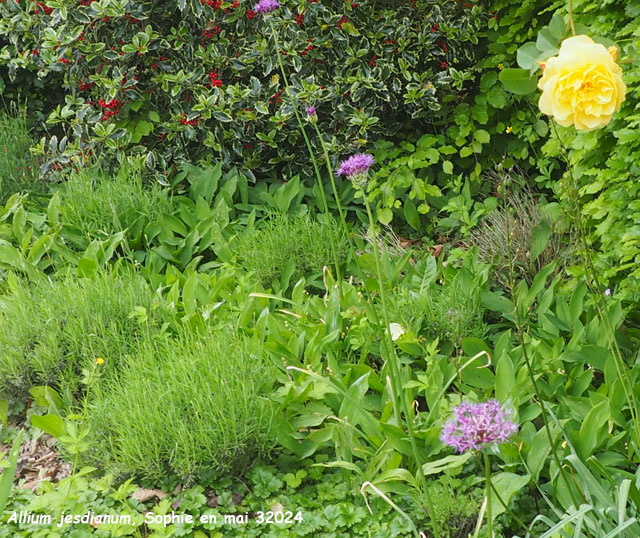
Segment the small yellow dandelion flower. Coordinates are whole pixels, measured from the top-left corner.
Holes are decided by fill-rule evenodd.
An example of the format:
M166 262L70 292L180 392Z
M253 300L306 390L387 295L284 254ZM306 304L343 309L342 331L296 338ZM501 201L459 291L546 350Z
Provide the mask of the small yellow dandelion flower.
M504 69L504 67L503 63L499 63L497 66L497 67L500 71Z
M103 358L99 357L98 357L95 362L96 365L103 365L105 361L104 360Z
M507 129L506 127L505 131L507 134L513 133L511 132L513 131L512 126L507 126Z

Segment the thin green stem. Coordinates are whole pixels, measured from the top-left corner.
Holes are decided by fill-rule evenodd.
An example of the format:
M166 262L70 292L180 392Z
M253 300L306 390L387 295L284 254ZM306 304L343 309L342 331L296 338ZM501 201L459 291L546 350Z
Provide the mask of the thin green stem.
M338 192L333 172L333 168L321 133L316 123L314 127L322 148L325 161L329 175L334 197L343 227L345 233L348 237L348 229L346 221L346 217L343 209L340 196Z
M575 507L578 507L580 504L573 490L558 456L555 445L555 440L552 435L546 415L545 405L535 377L532 363L529 357L524 336L524 324L520 316L520 311L519 306L516 301L515 307L516 327L516 336L521 347L523 356L528 373L541 410L541 414L546 435L549 441L552 457L558 468L558 471L570 495ZM511 242L510 219L508 214L505 220L506 225L507 243L507 250L509 262L509 284L513 298L517 301L517 296L514 292L515 286L515 280L513 262L511 254Z
M491 499L491 471L489 459L488 455L485 451L484 456L484 460L486 488L486 495L487 519L488 537L493 538L492 516Z
M440 534L438 525L435 515L435 510L429 494L426 478L423 472L422 457L417 445L413 423L413 408L412 403L408 397L408 392L403 388L400 366L391 337L389 319L384 284L380 262L375 225L369 202L363 189L361 189L372 233L372 244L383 314L384 328L383 326L385 348L388 363L391 369L391 385L404 406L404 411L408 435L410 441L419 479L424 493L424 497L435 537L439 538Z
M536 536L531 532L531 529L520 519L517 516L507 505L501 497L499 493L496 489L492 482L490 485L494 495L508 514L516 521L516 523L532 536Z
M298 105L292 94L281 57L281 51L277 34L270 19L270 25L277 51L277 56L280 69L285 87L300 130L307 146L316 176L316 181L327 220L328 225L331 217L325 192L319 168L310 141L308 137L298 110ZM334 264L336 269L336 277L340 299L342 300L342 278L337 249L334 238L330 235L331 248L334 260Z
M571 31L573 36L577 35L576 34L576 30L574 21L573 4L573 0L568 0L568 4L569 22Z
M570 181L566 194L569 205L569 215L575 226L585 265L585 281L595 300L595 304L598 315L604 326L607 339L614 359L614 363L628 403L637 446L640 446L640 423L638 419L640 415L632 381L629 375L628 368L624 360L615 335L615 330L610 321L605 297L602 291L598 276L591 254L591 250L587 239L587 235L580 212L579 195L579 188L567 150L554 122L552 122L554 132L559 143L562 155L565 160Z

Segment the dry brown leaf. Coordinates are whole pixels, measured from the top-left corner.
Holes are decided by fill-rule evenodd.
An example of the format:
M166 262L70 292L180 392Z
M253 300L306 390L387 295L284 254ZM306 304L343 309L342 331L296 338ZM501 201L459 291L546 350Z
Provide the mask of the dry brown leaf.
M166 497L167 495L166 493L160 490L154 489L148 489L138 488L132 495L131 497L136 500L140 502L145 502L149 500L154 497L156 497L160 500Z

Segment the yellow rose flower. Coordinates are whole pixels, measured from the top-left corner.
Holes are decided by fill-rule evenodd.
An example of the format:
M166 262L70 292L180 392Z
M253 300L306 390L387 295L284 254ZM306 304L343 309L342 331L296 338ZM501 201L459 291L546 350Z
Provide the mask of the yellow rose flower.
M539 100L539 107L542 113L552 116L562 126L574 125L576 129L589 131L606 125L625 99L626 87L622 79L622 70L616 62L617 51L615 47L606 48L602 45L596 43L587 36L582 35L569 38L562 42L558 56L550 58L542 63L543 75L539 81L538 86L543 92Z

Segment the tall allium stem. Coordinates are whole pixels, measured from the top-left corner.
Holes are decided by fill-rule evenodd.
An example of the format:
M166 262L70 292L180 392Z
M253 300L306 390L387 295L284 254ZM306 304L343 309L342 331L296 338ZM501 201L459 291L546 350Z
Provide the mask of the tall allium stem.
M372 244L383 312L385 353L391 369L391 379L393 389L403 405L408 434L416 466L416 472L419 478L434 534L435 538L439 538L440 534L439 527L436 519L434 507L429 494L427 482L423 470L423 459L417 445L413 422L413 416L414 412L412 404L408 397L408 391L404 389L402 374L398 358L391 338L390 325L387 307L386 298L377 242L377 234L371 209L364 189L360 188L364 200L372 235Z
M316 182L321 198L328 225L331 218L327 200L319 168L314 153L298 110L298 105L292 94L281 57L281 50L275 29L271 20L269 20L270 26L276 47L278 61L284 84L301 133L305 141L314 169L316 176ZM336 277L340 299L342 302L342 278L337 249L333 236L330 235L331 246L336 272ZM345 227L345 234L347 233Z
M556 444L551 432L547 418L546 411L543 398L536 380L533 366L529 357L524 336L524 323L520 316L519 306L517 303L517 295L513 293L515 286L515 280L513 264L513 259L511 255L511 235L509 214L506 219L507 250L509 262L509 284L513 298L516 300L515 308L516 326L516 336L521 347L524 361L527 368L534 392L538 401L545 430L549 443L552 457L558 468L558 471L567 489L576 508L580 506L580 503L574 492L556 451Z
M484 452L485 482L486 480L486 499L487 521L488 537L493 538L492 514L491 497L491 470L488 453Z

